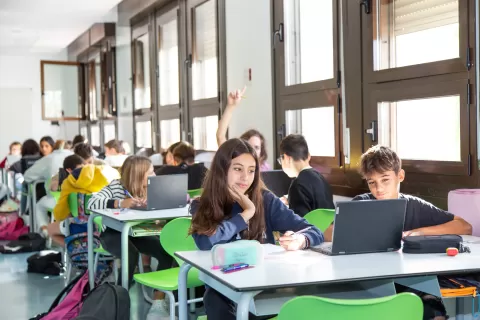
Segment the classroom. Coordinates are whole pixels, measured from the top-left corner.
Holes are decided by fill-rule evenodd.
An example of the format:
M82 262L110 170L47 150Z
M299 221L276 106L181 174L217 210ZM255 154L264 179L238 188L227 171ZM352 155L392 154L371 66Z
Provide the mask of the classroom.
M309 319L480 320L480 86L480 6L478 0L100 0L69 1L51 0L1 0L0 7L0 292L1 319L57 320L84 319L123 320L305 320Z

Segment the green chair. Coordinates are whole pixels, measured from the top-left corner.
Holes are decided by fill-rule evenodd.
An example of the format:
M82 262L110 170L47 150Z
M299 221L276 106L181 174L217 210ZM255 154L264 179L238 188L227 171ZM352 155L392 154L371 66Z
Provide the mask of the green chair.
M201 189L195 189L189 190L187 191L189 195L189 196L192 200L193 198L201 196L202 192L203 192L203 188L199 188Z
M300 296L289 301L283 305L278 316L273 319L282 320L307 320L316 319L341 320L345 319L366 320L386 319L391 320L423 320L423 305L421 299L417 296L411 293L401 293L396 295L379 298L369 299L356 299L350 300L321 298L314 296Z
M177 218L167 223L161 232L160 241L166 252L176 259L180 267L184 262L173 254L178 251L189 251L198 250L191 235L187 235L191 224L191 218ZM180 268L176 267L169 269L146 273L135 274L134 278L136 282L143 285L166 293L170 301L171 319L175 320L175 307L178 303L174 299L173 291L178 290L178 277ZM203 285L203 282L198 279L198 269L192 268L188 274L187 286L190 290L191 297L194 297L194 288ZM202 300L202 298L188 300L188 303L194 303Z
M335 214L335 210L333 209L316 209L306 214L304 217L309 223L315 226L323 232L331 225L334 220Z

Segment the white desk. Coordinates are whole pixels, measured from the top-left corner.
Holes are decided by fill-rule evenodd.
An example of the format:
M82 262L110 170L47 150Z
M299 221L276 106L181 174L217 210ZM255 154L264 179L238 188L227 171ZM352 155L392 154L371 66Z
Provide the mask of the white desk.
M120 209L113 209L91 210L92 212L89 217L88 224L88 264L90 288L94 288L94 277L95 273L94 266L93 237L93 232L94 228L93 223L94 218L98 216L102 216L102 223L106 226L117 231L121 232L121 243L122 257L121 261L122 275L122 286L128 290L129 285L128 280L128 238L131 234L131 228L134 226L146 221L170 219L189 216L189 209L187 205L186 207L181 208L162 210L145 211L141 210Z
M224 275L220 270L211 270L212 264L210 251L178 252L174 254L185 261L180 270L179 281L179 320L187 320L186 289L186 277L191 266L199 268L201 280L238 304L237 311L237 319L248 319L249 310L258 315L278 313L280 306L289 299L300 294L316 294L321 296L337 298L362 297L376 297L395 294L394 281L401 284L439 296L439 289L437 275L480 271L480 238L465 236L464 238L473 253L463 253L451 258L445 254L405 254L398 252L336 256L328 256L309 250L266 254L264 263L253 268ZM290 290L275 293L276 298L266 295L269 301L257 295L263 291L282 288L298 288Z

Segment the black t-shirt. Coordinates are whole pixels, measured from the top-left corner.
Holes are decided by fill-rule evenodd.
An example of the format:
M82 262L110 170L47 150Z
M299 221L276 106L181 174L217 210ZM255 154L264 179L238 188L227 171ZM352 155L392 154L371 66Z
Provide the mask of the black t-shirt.
M197 163L192 165L188 165L184 163L177 166L163 166L156 171L156 175L162 175L181 174L188 173L188 190L193 190L201 188L203 183L204 178L206 174L207 170L203 163Z
M334 209L333 197L330 186L324 177L319 172L312 168L308 168L301 171L296 179L293 180L290 187L288 195L289 208L302 217L311 211L318 209Z
M432 204L420 198L411 195L401 194L399 197L407 200L406 215L405 213L404 231L408 231L420 228L429 227L443 224L451 221L454 219L454 215L448 212L436 207ZM359 195L352 199L353 201L358 200L377 200L371 193L369 193Z

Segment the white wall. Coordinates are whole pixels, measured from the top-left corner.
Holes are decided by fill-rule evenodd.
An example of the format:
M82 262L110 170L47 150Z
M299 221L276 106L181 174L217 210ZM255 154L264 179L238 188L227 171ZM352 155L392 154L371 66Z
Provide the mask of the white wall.
M11 141L16 140L22 140L26 137L30 137L38 141L43 135L51 135L54 139L61 138L65 138L72 139L74 134L78 133L78 122L61 123L60 127L51 125L49 121L42 121L40 75L40 60L67 60L66 53L63 52L57 55L45 56L10 56L0 55L0 88L31 89L31 105L20 104L18 108L13 108L9 105L0 105L0 126L2 129L0 137L0 155L8 151L8 146ZM9 121L9 115L12 111L23 116L26 121ZM15 100L11 96L8 100Z
M273 166L276 156L273 152L273 123L272 77L270 1L253 0L227 0L226 5L226 43L227 65L227 87L230 92L247 84L246 98L235 111L229 130L229 137L237 137L249 129L257 129L264 135L267 143L268 161ZM252 81L248 83L246 75L248 68L252 68Z

